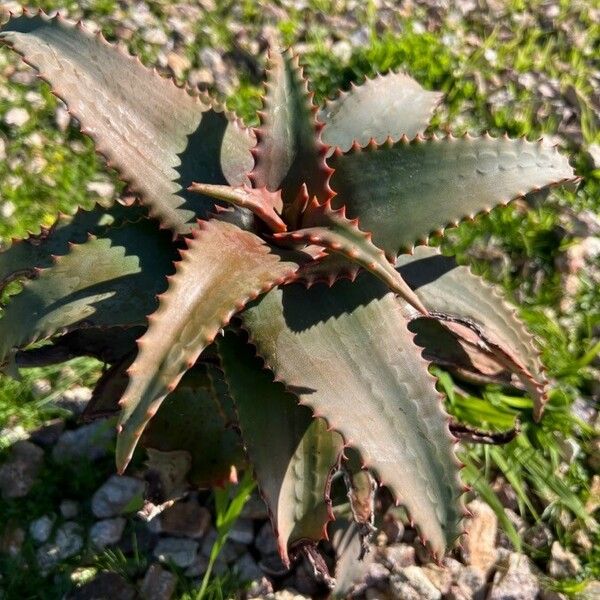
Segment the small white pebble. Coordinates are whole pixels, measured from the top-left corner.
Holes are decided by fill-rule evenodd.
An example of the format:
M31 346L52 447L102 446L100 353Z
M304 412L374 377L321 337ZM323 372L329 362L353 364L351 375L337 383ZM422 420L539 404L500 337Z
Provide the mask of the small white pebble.
M11 126L20 127L26 123L29 120L30 116L27 110L24 108L15 107L7 111L4 117L4 121L7 125Z
M86 188L89 192L94 193L103 198L110 198L114 193L114 186L112 183L104 181L94 181L87 184Z

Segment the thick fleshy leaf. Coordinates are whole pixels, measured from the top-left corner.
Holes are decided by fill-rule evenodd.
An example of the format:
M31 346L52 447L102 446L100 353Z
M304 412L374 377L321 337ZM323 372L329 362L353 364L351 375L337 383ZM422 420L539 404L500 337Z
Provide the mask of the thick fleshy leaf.
M330 171L323 158L328 148L321 143L315 115L316 111L301 69L299 68L298 59L291 51L280 52L272 49L269 55L269 67L267 75L267 88L264 110L261 114L261 126L256 130L257 144L253 151L256 163L251 177L256 188L265 187L271 191L282 190L284 203L293 203L303 183L307 186L310 195L323 199L329 195L328 182Z
M446 324L454 334L475 344L479 343L503 365L513 371L523 382L532 395L535 403L534 417L540 418L547 397L546 378L532 337L516 314L516 310L508 305L499 293L481 278L476 276L466 267L457 265L452 258L440 255L438 249L419 247L412 256L402 255L398 260L397 266L403 277L411 286L430 312L459 318L466 322L462 323L446 320ZM476 331L464 325L476 326Z
M530 142L524 139L513 140L506 138L496 139L487 136L480 138L417 138L409 143L404 137L400 142L379 146L355 147L344 155L338 151L327 161L335 170L330 183L337 194L332 203L336 207L346 206L348 218L359 218L362 228L373 233L373 242L393 258L402 250L412 248L415 242L427 240L432 232L441 231L448 226L543 187L562 183L573 178L573 171L566 158L544 141Z
M375 553L371 552L359 560L363 550L363 542L360 528L355 522L342 519L337 519L330 528L332 532L331 538L336 557L335 578L335 586L332 591L331 597L335 599L344 599L350 597L354 585L364 581L370 566L375 561Z
M120 472L127 466L139 437L167 394L174 389L184 372L193 365L200 354L214 339L219 331L250 300L293 277L299 265L293 259L285 260L257 236L234 225L213 219L207 222L200 222L192 238L187 240L188 249L181 252L182 260L176 264L176 273L170 280L169 289L161 298L158 310L149 317L149 329L138 342L139 350L136 360L130 370L130 382L122 400L122 411L117 442L117 465Z
M384 252L372 243L370 234L359 229L358 220L350 220L345 217L345 209L332 210L330 200L320 204L314 198L308 205L301 216L302 228L286 233L276 233L273 237L278 241L308 245L312 244L322 246L329 252L338 253L361 266L383 281L391 290L398 294L423 314L427 312L422 303L386 258Z
M280 380L306 404L344 436L347 443L359 451L367 466L378 474L381 484L388 486L397 501L405 504L434 552L440 555L457 537L460 517L458 471L440 395L435 388L435 382L408 331L399 300L376 279L364 273L353 283L339 281L331 289L319 284L307 290L299 285L289 285L272 291L241 315L259 352Z
M326 102L325 107L319 112L318 119L325 124L322 133L322 139L327 145L339 147L344 152L350 149L355 142L364 147L373 139L381 145L388 137L397 142L403 135L412 138L426 129L434 109L442 97L442 93L426 91L417 81L405 74L392 72L385 75L378 74L375 78L367 80L359 86L353 85L349 91L341 92L337 98Z
M237 408L240 429L249 458L253 465L261 493L267 504L274 530L278 539L279 552L285 564L289 566L289 553L304 545L314 545L327 537L326 526L333 518L329 493L331 478L339 462L343 448L343 440L337 432L328 431L325 420L313 418L310 409L298 405L296 397L285 390L282 384L274 382L272 374L263 369L261 361L250 346L237 334L230 332L217 341L227 382ZM264 442L268 435L268 445Z
M497 383L505 385L511 385L515 383L512 379L509 371L495 359L491 351L487 352L481 347L449 330L445 324L433 318L415 318L409 325L409 330L415 333L415 343L423 349L423 357L437 365L449 370L461 378L473 383Z
M106 364L113 364L120 361L125 355L136 350L135 340L141 336L145 328L141 326L118 326L114 327L94 327L74 330L64 335L52 338L52 343L39 346L17 352L15 356L16 367L27 368L45 366L64 362L76 357L87 356L93 357Z
M253 164L250 149L255 144L253 135L220 109L213 108L208 100L201 100L142 65L140 61L111 46L100 36L93 35L79 25L73 25L59 16L51 19L40 13L34 16L26 14L12 19L0 29L0 40L23 56L24 60L38 70L41 78L49 82L55 94L64 100L72 113L81 123L83 132L94 138L97 148L122 175L164 225L179 233L187 233L195 223L196 216L205 217L214 205L213 201L186 191L191 182L242 184Z
M77 328L143 325L147 315L157 306L156 295L166 288L165 276L173 271L172 261L177 253L167 233L159 231L156 223L146 220L107 230L102 238L92 237L82 245L73 245L69 254L55 258L53 266L40 271L37 279L26 281L21 292L11 299L0 320L0 364L12 350Z
M0 253L0 292L7 283L21 277L34 277L37 268L46 268L52 265L52 256L59 256L68 253L70 243L80 244L86 241L89 234L100 235L109 227L120 225L127 221L136 221L144 216L145 211L136 206L126 207L117 203L108 209L99 205L88 211L80 209L73 215L60 215L52 226L48 228L42 228L40 232L21 240L13 240L12 245Z
M282 209L281 191L270 192L265 188L252 188L245 186L234 188L229 186L199 183L194 182L190 187L189 190L199 193L227 202L240 207L249 209L273 230L279 232L284 231L288 228L279 215Z
M184 451L189 452L191 459L191 469L188 476L190 483L199 488L204 488L224 484L231 479L232 473L244 463L240 437L228 423L222 407L222 390L215 386L212 378L216 371L215 367L201 365L188 372L178 385L177 389L168 396L147 428L141 442L144 447L163 452ZM225 402L231 402L226 397Z

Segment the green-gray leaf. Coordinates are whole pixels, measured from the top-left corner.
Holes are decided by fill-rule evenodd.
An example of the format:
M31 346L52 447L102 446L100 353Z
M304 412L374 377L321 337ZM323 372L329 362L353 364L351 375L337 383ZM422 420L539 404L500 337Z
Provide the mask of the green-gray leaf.
M331 426L343 435L347 443L357 448L369 468L376 470L382 483L389 487L397 501L406 505L435 553L441 554L457 537L459 517L457 468L441 398L418 348L414 345L398 300L370 275L363 274L353 283L339 281L331 289L318 284L308 290L296 284L273 290L241 315L260 354L279 379L319 416L326 418Z
M329 489L332 474L339 463L344 441L336 431L327 431L327 423L322 419L315 419L307 407L298 405L296 398L279 383L273 382L273 376L263 368L260 360L246 342L233 332L229 332L217 343L230 392L236 404L243 440L254 469L261 493L268 505L272 523L278 539L279 552L285 564L289 564L289 551L300 545L315 544L326 537L326 524L333 519Z
M83 132L94 138L97 148L128 181L163 224L179 233L186 233L194 226L196 216L206 216L214 202L187 191L187 187L193 182L242 184L253 163L250 151L255 142L251 133L219 109L213 109L208 100L201 100L146 67L138 60L111 46L100 36L95 36L79 25L75 26L59 16L51 19L41 13L35 16L24 15L10 20L0 30L0 40L23 56L24 60L36 68L42 78L50 83L54 92L65 101L72 113L81 123Z
M373 232L373 242L393 258L403 249L411 249L416 242L427 240L430 234L453 224L545 186L558 184L573 178L573 171L566 158L545 142L529 142L523 139L461 138L426 139L418 138L410 143L402 140L398 143L352 150L345 154L337 152L329 159L329 164L336 169L330 184L338 194L332 201L334 207L346 206L348 217L359 218L361 229Z
M82 245L74 245L68 254L56 258L53 266L42 270L37 278L26 282L22 291L11 299L0 320L0 364L4 361L11 350L78 328L145 324L145 316L156 308L156 294L162 292L166 286L165 276L172 272L176 252L168 233L159 231L156 222L147 220L107 230L102 238L92 237Z
M379 74L373 79L368 79L362 84L342 93L336 98L327 102L325 106L319 113L319 120L325 124L322 134L322 139L326 144L339 147L344 152L350 149L354 141L361 146L367 145L373 139L381 145L388 137L397 142L403 135L412 138L426 129L433 110L441 98L441 93L427 91L417 82L406 74L392 72L383 76Z

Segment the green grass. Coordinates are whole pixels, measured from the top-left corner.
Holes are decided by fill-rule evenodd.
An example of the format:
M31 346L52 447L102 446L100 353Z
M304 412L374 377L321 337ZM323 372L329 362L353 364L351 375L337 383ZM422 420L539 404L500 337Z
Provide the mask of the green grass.
M600 36L600 25L592 22L586 2L562 2L553 28L542 18L532 25L515 19L521 13L541 14L542 0L508 2L505 18L491 24L471 15L459 20L446 19L433 31L423 31L424 11L417 7L397 32L376 31L373 2L361 3L359 17L369 33L369 43L354 49L350 59L342 64L326 43L330 33L317 21L317 10L333 14L341 8L330 0L312 0L307 11L292 10L276 25L285 43L294 43L307 21L310 25L307 40L310 50L303 58L318 101L373 74L401 68L429 88L445 92L444 103L433 117L432 131L483 132L535 138L559 133L559 116L551 98L544 97L538 83L528 87L519 83L519 76L532 74L543 83L556 82L559 94L569 98L581 129L581 138L566 138L566 150L583 179L577 191L557 190L542 205L525 212L516 204L496 211L473 224L462 225L437 242L477 272L502 286L509 298L521 305L521 314L540 342L544 361L556 383L548 409L540 425L532 424L530 401L490 387L482 393L463 388L444 374L440 382L449 395L450 412L469 422L500 430L510 427L517 416L524 427L520 437L505 447L468 449L463 457L467 464L464 476L496 511L517 545L518 541L489 482L498 471L513 485L522 515L548 523L565 547L575 548L572 529L562 523L564 511L581 522L591 474L584 455L591 430L571 415L570 405L578 396L591 397L598 375L600 286L585 276L572 308L564 314L559 306L564 290L555 262L577 239L563 228L563 209L600 211L600 170L595 169L585 149L600 140L598 121L593 111L591 77ZM115 174L105 169L86 138L73 128L58 133L53 120L56 102L45 85L33 86L42 99L33 103L25 98L30 86L10 82L8 97L0 96L0 115L11 106L26 106L32 117L23 129L16 131L0 122L0 134L5 138L8 161L0 163L0 202L12 202L15 214L0 222L0 241L50 223L57 211L72 211L77 204L92 204L85 184L100 177L109 179L121 190ZM57 368L25 374L22 382L0 379L0 425L19 423L29 428L56 414L47 402L33 397L31 382L42 376L57 384L68 385ZM194 24L198 39L185 51L193 66L198 66L198 50L207 45L231 49L234 35L227 26L233 5L240 5L241 16L251 31L257 31L266 17L260 3L247 0L240 2L216 2L217 8ZM228 106L254 125L261 91L250 73L241 72L239 89L227 99ZM580 580L563 582L560 590L573 595L588 579L600 577L600 540L595 537L595 551L580 555L585 568ZM116 3L111 0L93 0L85 4L84 15L100 23L109 39L114 35L115 23L108 18ZM564 472L557 469L563 452L561 439L572 436L584 449ZM214 579L204 590L207 598L225 597L238 583L227 577ZM157 52L134 33L130 46L147 64L155 60ZM46 1L31 5L75 11L81 3ZM93 366L75 366L74 380L94 374ZM508 259L491 263L480 257L490 249ZM39 131L45 138L41 147L32 142L30 135ZM0 68L16 62L2 50ZM150 3L153 13L161 18L164 9L160 3ZM26 513L16 506L10 513L15 520L23 519ZM506 94L507 104L490 101L500 92ZM185 590L184 599L196 598L197 591ZM47 509L47 501L37 494L35 498ZM548 556L533 557L542 565ZM32 175L31 162L41 170ZM483 43L470 43L473 36Z

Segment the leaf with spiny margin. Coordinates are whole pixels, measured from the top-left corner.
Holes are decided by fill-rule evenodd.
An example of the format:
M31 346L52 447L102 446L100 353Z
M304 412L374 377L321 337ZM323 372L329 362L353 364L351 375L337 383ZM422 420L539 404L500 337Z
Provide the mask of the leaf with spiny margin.
M470 333L473 339L467 341L483 344L485 349L491 352L499 362L517 375L532 395L534 400L534 418L540 419L547 396L547 381L540 358L532 337L518 317L514 308L510 307L498 291L481 278L471 273L468 267L457 265L453 258L442 256L436 248L418 247L413 256L403 255L398 258L397 268L430 312L453 316L471 322L480 330L481 334L465 327L459 322L459 328L454 328L452 321L445 321L448 328L465 339Z
M26 281L21 292L11 299L0 320L0 363L4 361L11 350L79 328L144 324L146 315L153 311L157 304L156 295L166 288L166 276L172 272L176 251L167 232L159 230L156 222L145 220L106 230L101 238L91 237L82 245L73 245L69 254L55 258L53 266L40 271L36 279Z
M373 79L368 79L362 84L340 94L337 98L328 101L318 114L318 118L325 126L322 131L322 139L327 145L339 147L344 152L350 149L355 141L363 147L373 139L381 145L388 137L397 142L404 135L411 139L426 129L433 111L442 97L442 93L426 91L417 81L405 74L392 72L383 76L379 74Z
M135 340L143 334L145 327L141 326L124 326L104 327L77 329L66 334L52 338L52 343L24 350L18 351L15 356L16 365L20 368L28 368L60 363L76 357L86 356L93 357L106 364L113 364L119 361L128 353L136 350Z
M170 280L169 289L161 299L158 310L148 318L149 324L147 332L138 342L139 348L138 356L131 368L129 385L121 401L123 409L120 421L116 455L118 471L124 471L141 434L167 394L175 387L186 370L192 366L200 354L214 339L219 331L250 300L291 278L298 268L301 255L288 255L284 258L257 236L232 224L213 219L209 221L200 221L191 238L187 238L188 250L181 251L182 259L176 265L176 273Z
M252 188L245 186L234 188L229 186L200 183L194 182L189 188L191 191L203 194L232 204L240 207L249 209L273 230L279 232L286 231L287 225L281 218L277 211L281 212L282 206L281 194L280 191L270 192L265 188Z
M278 543L279 553L285 565L289 566L289 552L298 550L298 545L315 544L327 537L326 528L329 521L333 520L329 490L332 475L339 463L343 448L343 440L337 432L328 431L325 420L313 418L310 409L299 405L295 396L285 390L281 383L274 382L272 374L265 370L255 352L239 334L228 332L217 341L226 380L237 409L240 428L249 459L253 465L261 494L267 505ZM265 434L269 436L265 444Z
M355 262L379 278L393 291L398 294L423 314L428 312L418 298L386 258L384 252L372 243L370 234L360 230L357 219L352 221L345 217L345 209L333 210L329 200L321 206L314 197L301 216L301 228L288 233L274 233L273 238L279 241L304 244L320 245L330 252L338 253Z
M347 443L359 451L368 468L376 472L382 485L387 485L397 501L405 504L434 552L439 555L457 538L460 515L458 470L441 398L418 348L414 345L398 300L383 284L364 272L353 282L339 281L331 288L320 285L307 289L295 283L272 291L241 314L252 341L277 378L344 437Z
M52 265L52 257L66 254L69 250L69 243L81 244L87 240L88 234L99 235L109 227L121 225L126 221L135 221L145 216L145 211L136 206L128 207L115 203L112 207L108 208L97 205L89 211L80 209L73 215L60 215L52 226L41 230L39 234L33 234L23 240L14 240L11 246L0 252L0 293L7 283L21 277L33 277L37 268L46 268Z
M221 405L222 401L230 403L230 398L223 399L222 392L213 385L212 375L217 369L213 366L199 365L185 375L177 387L165 400L145 431L141 443L145 447L163 452L186 451L191 455L191 469L188 476L190 483L199 488L204 488L222 485L229 481L235 469L240 468L245 464L240 437L226 420Z
M479 138L418 138L410 142L403 138L400 142L375 147L370 145L363 149L355 147L345 154L338 151L327 161L335 170L330 183L337 195L332 202L334 207L346 206L348 218L359 218L362 227L373 233L373 242L392 258L405 249L411 249L416 242L426 240L432 232L442 231L446 227L542 187L559 184L573 179L573 171L566 158L545 142L530 142L524 139L492 138L486 136Z
M415 333L415 343L422 348L424 358L441 367L448 369L461 378L472 383L496 383L504 385L514 385L510 372L494 358L492 351L488 352L453 332L443 323L433 318L420 317L413 320L409 325L409 330Z
M327 148L319 141L318 126L315 117L316 110L314 106L296 56L290 51L280 52L271 48L269 55L269 65L264 110L261 114L262 125L256 130L257 144L253 151L255 158L255 167L251 174L254 186L258 188L265 187L273 192L281 188L284 203L293 203L302 184L306 184L310 195L323 199L328 196L328 181L330 170L323 159Z
M21 55L26 62L38 70L41 78L49 82L55 94L63 99L72 113L82 123L82 131L94 138L98 152L106 157L150 207L151 214L177 233L187 233L194 225L196 216L207 217L215 202L186 191L187 187L195 180L213 183L241 184L247 181L246 175L253 165L250 150L255 142L252 134L224 113L142 65L138 60L111 46L101 37L92 34L79 25L73 25L59 16L50 19L42 13L33 16L26 13L8 21L0 30L0 40Z
M307 287L311 287L317 283L325 283L331 287L338 279L343 278L354 281L360 270L360 265L347 259L340 254L331 254L323 257L318 260L314 260L300 268L297 274L297 281L302 283Z

